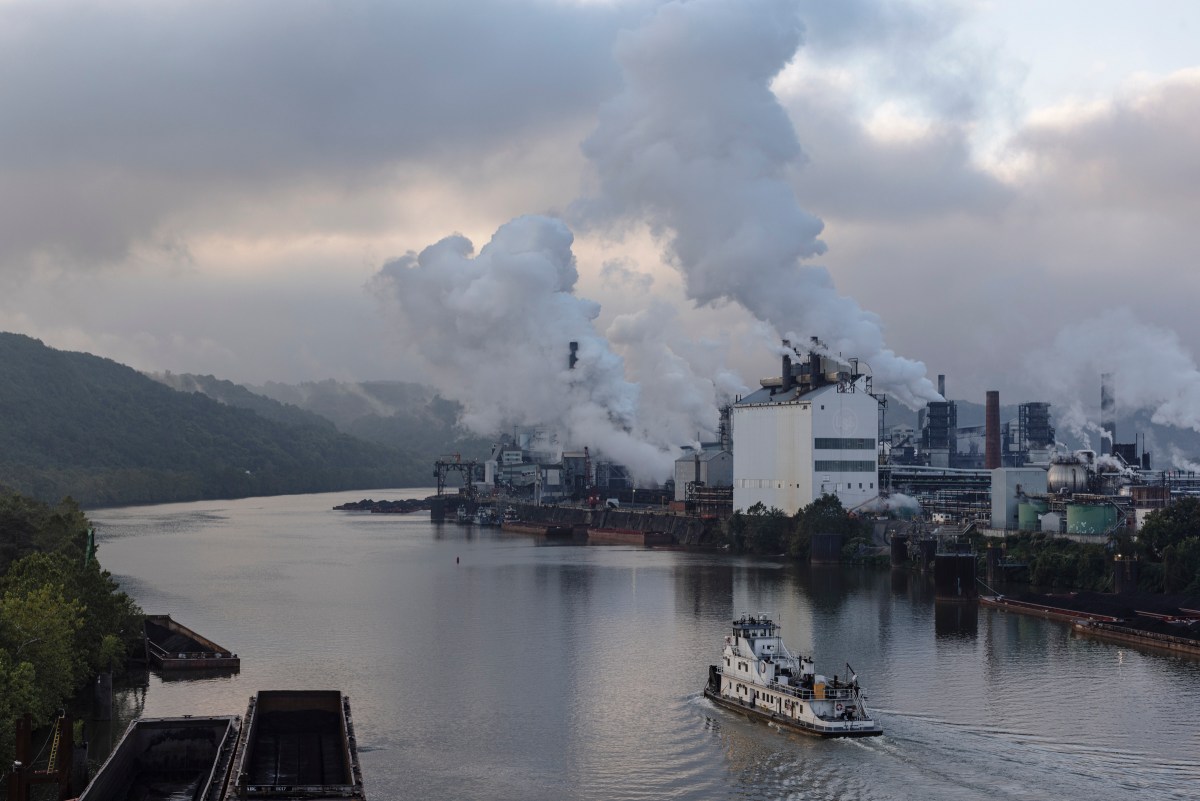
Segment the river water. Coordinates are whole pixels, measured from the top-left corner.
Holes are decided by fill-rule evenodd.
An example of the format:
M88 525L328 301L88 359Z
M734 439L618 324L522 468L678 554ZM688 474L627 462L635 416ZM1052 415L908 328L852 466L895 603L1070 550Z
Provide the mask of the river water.
M915 573L789 565L770 560L623 547L552 545L525 536L430 523L428 516L332 512L331 506L368 494L375 498L423 497L425 490L259 498L94 511L102 562L149 613L166 613L242 656L240 674L185 681L149 676L148 683L119 693L120 715L242 714L256 689L341 689L350 697L369 799L994 799L1192 799L1200 797L1200 662L1077 637L1063 624L983 609L937 605L927 579ZM732 617L763 611L776 617L790 648L816 657L819 673L843 673L846 661L853 665L886 732L881 738L829 741L783 732L714 707L700 693Z

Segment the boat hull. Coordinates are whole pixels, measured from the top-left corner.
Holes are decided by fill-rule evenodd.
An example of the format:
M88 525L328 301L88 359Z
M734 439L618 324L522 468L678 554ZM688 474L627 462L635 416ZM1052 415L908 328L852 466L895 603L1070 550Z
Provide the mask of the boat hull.
M775 724L781 728L823 738L856 737L880 736L883 732L881 727L875 723L866 726L865 722L824 724L815 724L804 720L791 718L750 707L738 701L725 698L709 687L705 687L704 695L715 704L743 715L750 719Z

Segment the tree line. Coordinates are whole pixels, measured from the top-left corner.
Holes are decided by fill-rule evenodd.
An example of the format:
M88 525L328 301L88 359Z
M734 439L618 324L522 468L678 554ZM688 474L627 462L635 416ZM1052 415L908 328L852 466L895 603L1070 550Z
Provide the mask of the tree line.
M14 722L21 716L31 712L35 726L48 725L71 698L99 672L119 670L141 641L143 613L88 550L88 520L70 498L54 506L17 494L0 492L0 758L13 755Z
M1002 541L1009 561L1027 566L1026 572L1009 578L1040 587L1111 592L1113 588L1113 557L1119 554L1139 561L1139 587L1141 591L1200 597L1200 498L1186 497L1148 515L1136 536L1124 535L1103 543L1081 543L1040 533L1009 536ZM870 523L847 512L836 495L823 495L793 515L759 503L728 518L722 530L725 544L731 552L764 555L784 555L801 561L809 558L814 533L841 533L843 562L875 562L887 565L887 556L871 557ZM979 576L985 574L984 553L991 540L978 534L973 543L979 556Z

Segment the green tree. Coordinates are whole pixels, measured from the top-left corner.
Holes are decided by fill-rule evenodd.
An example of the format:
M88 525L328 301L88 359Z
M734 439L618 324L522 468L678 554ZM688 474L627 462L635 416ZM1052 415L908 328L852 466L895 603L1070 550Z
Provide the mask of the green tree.
M1192 595L1200 594L1200 537L1190 537L1165 547L1163 551L1163 588L1165 593Z
M31 668L35 686L27 711L32 712L36 725L46 723L75 688L80 671L74 638L82 623L82 610L79 604L66 598L61 587L46 584L31 588L17 587L6 590L0 598L0 648L24 676Z
M789 531L792 527L793 521L786 513L775 507L767 508L763 503L756 503L747 510L745 538L746 547L750 552L760 554L778 554L784 552Z
M797 558L804 559L810 555L812 536L819 533L834 533L843 535L844 542L866 535L866 522L848 513L844 508L839 497L833 494L824 494L798 512L796 523L789 546L789 553Z
M1200 498L1186 497L1175 502L1166 508L1154 511L1147 516L1138 535L1138 541L1150 556L1156 560L1162 560L1166 548L1190 538L1200 536Z

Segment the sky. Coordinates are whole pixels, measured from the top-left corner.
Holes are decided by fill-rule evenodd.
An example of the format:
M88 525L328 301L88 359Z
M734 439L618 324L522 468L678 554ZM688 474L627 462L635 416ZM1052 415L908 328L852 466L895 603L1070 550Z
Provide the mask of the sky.
M1200 5L1162 0L1143 3L952 0L507 0L383 1L0 0L0 329L33 335L53 347L97 353L145 371L194 372L247 383L341 380L425 380L464 403L477 427L552 419L590 437L603 427L628 435L615 449L639 459L639 441L661 450L711 432L715 404L779 373L780 339L819 336L831 352L863 359L880 387L911 407L932 399L937 374L946 374L949 396L978 401L995 388L1005 403L1047 399L1086 428L1098 403L1099 372L1116 372L1118 404L1200 431L1200 374L1195 363L1200 157ZM564 376L565 339L582 342L580 373Z

